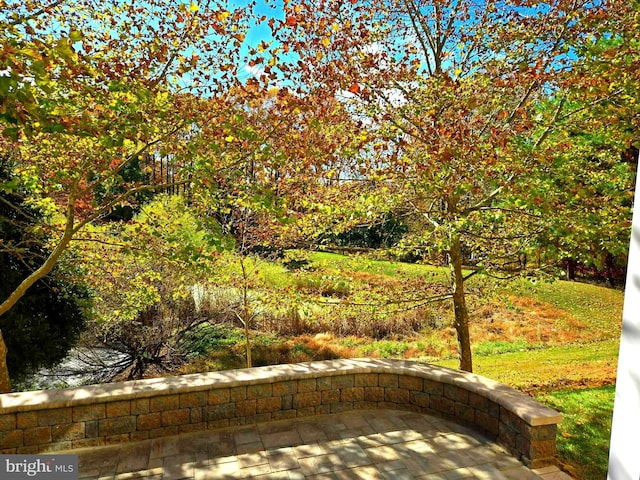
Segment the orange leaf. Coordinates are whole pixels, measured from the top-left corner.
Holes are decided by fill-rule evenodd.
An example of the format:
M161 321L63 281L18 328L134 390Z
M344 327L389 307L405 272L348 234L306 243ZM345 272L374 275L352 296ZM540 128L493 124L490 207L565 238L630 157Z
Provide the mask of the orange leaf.
M350 92L356 94L360 92L360 87L358 83L355 83L351 85L349 89Z
M288 16L286 19L286 25L291 26L296 26L297 24L297 18L294 16Z

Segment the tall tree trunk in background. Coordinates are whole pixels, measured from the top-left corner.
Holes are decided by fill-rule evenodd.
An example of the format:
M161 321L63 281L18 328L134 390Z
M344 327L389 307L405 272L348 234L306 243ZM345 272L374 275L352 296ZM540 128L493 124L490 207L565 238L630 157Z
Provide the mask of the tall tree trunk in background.
M449 250L449 264L451 275L451 283L453 294L454 312L455 316L454 325L457 337L459 364L459 369L464 371L473 372L472 358L469 329L469 317L465 299L464 284L464 279L462 269L463 260L460 240L458 236L453 236Z
M8 371L6 360L7 352L7 348L2 335L2 333L0 330L0 393L7 393L12 391L12 387L11 382Z

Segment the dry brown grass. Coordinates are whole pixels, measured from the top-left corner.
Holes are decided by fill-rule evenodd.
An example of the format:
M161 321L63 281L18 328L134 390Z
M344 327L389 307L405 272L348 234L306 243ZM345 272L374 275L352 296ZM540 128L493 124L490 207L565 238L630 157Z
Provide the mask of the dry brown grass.
M531 298L511 296L502 301L494 301L480 307L472 313L471 324L471 334L474 342L478 343L496 341L513 341L517 339L523 339L532 344L542 343L552 345L585 340L585 334L588 334L586 326L574 318L565 311Z

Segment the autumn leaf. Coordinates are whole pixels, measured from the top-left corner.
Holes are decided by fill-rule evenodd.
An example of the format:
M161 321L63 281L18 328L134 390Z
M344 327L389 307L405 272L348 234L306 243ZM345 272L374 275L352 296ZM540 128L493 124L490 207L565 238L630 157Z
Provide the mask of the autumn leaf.
M360 87L358 83L354 83L350 86L349 91L350 92L354 94L358 94L360 91Z

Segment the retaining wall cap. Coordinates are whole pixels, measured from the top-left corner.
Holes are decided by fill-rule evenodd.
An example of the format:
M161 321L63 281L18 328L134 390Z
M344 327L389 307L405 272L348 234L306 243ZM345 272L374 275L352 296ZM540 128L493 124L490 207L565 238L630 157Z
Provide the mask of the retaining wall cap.
M515 414L532 426L555 424L561 422L561 415L524 394L496 381L470 373L408 360L374 359L346 359L279 365L161 378L156 378L108 384L92 385L67 389L0 394L0 413L6 413L47 409L139 398L146 398L163 394L181 393L239 386L291 380L361 373L390 373L420 377L438 382L457 386L489 399Z

